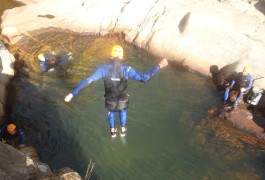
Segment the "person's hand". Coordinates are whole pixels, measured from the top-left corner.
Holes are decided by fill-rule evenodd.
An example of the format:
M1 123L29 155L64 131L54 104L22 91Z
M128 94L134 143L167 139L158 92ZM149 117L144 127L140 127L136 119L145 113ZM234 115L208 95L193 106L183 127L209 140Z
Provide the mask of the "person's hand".
M246 88L242 87L243 88L240 88L241 93L242 92L246 91Z
M70 93L67 95L66 96L64 100L67 102L71 101L72 97L73 99L73 95L74 94Z
M166 58L163 58L158 65L160 68L161 69L167 66L168 64L168 62Z

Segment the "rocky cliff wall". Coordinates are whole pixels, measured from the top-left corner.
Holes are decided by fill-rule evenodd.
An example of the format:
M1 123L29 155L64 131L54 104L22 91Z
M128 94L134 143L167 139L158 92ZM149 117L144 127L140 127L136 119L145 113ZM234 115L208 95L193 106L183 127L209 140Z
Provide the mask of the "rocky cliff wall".
M240 72L244 66L248 65L252 66L254 78L264 76L265 54L265 30L264 1L247 1L233 0L221 2L210 0L188 0L184 1L180 0L171 1L167 0L149 0L145 1L135 0L118 1L98 0L44 0L40 1L36 0L21 0L27 5L5 11L2 17L2 34L6 35L14 42L19 41L22 36L29 35L31 31L42 28L55 27L82 33L101 35L112 33L119 33L123 35L125 40L138 46L146 49L155 54L186 65L204 74L209 75L209 69L211 65L216 65L222 67L235 62L239 62L235 70ZM265 88L265 78L258 80L257 86Z
M8 50L4 44L0 37L0 95L0 125L4 122L6 107L7 87L11 79L14 75L14 69L13 67L15 59L14 57Z

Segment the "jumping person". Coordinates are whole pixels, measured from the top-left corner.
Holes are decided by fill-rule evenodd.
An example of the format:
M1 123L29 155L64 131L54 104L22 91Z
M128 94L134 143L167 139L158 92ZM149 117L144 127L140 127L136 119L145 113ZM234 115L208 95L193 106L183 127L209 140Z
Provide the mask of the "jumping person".
M27 146L26 145L26 137L22 129L18 128L17 127L15 124L3 124L0 128L0 141L4 142L10 145L11 145L16 148L19 147L19 148Z
M127 109L129 102L129 98L126 92L127 88L127 82L128 78L141 82L146 82L158 73L160 69L165 68L168 64L167 58L162 59L158 65L157 65L151 70L149 72L143 73L138 72L129 66L123 65L121 63L123 59L123 48L117 44L112 47L110 63L101 66L95 71L96 72L79 83L77 87L70 93L65 97L65 101L68 102L73 98L73 96L77 95L80 90L86 86L100 79L104 79L105 93L105 107L108 111L108 120L110 128L110 133L112 137L116 137L115 118L116 112L120 113L119 114L120 120L120 135L125 137L126 127L127 113Z
M250 72L250 68L249 66L245 66L243 69L243 72L238 73L236 76L226 88L224 96L224 105L228 103L227 102L229 96L229 92L232 90L237 91L239 92L235 101L233 104L233 108L235 108L237 107L237 103L239 102L241 97L242 97L244 93L246 93L251 89L253 82L253 77L249 74Z

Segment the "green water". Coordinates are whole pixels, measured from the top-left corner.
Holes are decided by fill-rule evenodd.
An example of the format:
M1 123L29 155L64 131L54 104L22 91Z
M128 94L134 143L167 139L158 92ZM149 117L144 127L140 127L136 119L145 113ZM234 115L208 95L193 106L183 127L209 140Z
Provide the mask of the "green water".
M23 47L31 54L36 57L38 52L45 50L66 51L72 51L74 57L59 75L53 74L42 76L38 71L38 61L32 62L29 78L21 78L17 80L17 99L13 109L13 116L18 123L22 124L29 139L29 144L37 147L42 161L49 164L53 170L68 166L77 171L83 176L90 160L95 164L91 179L153 179L265 179L265 169L264 148L257 146L251 146L242 142L240 147L227 142L228 135L218 137L212 126L219 126L223 129L228 127L214 124L208 118L207 112L210 108L220 106L220 96L210 79L184 70L172 63L146 84L129 80L128 89L130 96L130 103L128 111L127 135L123 138L118 135L115 139L110 137L107 119L107 112L104 107L104 92L102 80L96 82L82 91L69 103L65 103L63 99L79 82L93 72L98 66L107 62L111 46L116 43L121 43L125 50L125 63L140 71L144 72L152 68L160 59L138 48L111 38L100 38L56 32L54 33L38 34L24 41ZM236 136L234 141L241 141ZM116 125L120 123L117 118Z

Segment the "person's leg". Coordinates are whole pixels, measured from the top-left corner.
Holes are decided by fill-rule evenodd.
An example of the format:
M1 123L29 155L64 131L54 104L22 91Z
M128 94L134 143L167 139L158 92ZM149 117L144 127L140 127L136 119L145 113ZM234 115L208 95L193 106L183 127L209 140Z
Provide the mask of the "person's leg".
M120 111L119 114L120 120L121 134L123 137L125 135L126 127L127 115L127 111L128 110L124 109Z
M239 102L240 99L243 95L243 91L240 90L239 93L238 98L237 96L236 102Z
M108 112L108 119L110 128L110 132L113 138L114 137L116 136L115 123L115 114L117 113L109 111Z
M224 95L224 104L226 104L229 96L230 88L226 88Z
M243 91L239 90L239 94L236 99L233 105L234 108L238 107L237 106L237 104L240 100L243 95Z

